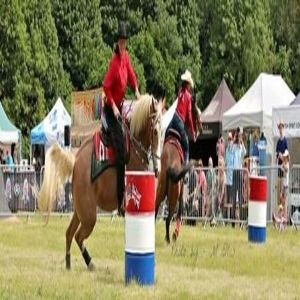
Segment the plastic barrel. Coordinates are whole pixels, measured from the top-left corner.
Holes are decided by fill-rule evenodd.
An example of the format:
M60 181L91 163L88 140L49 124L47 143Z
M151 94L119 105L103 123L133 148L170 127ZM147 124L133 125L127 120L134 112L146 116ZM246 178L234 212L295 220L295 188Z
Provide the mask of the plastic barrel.
M155 275L155 177L153 172L133 172L126 172L126 187L125 232L125 283L127 284L134 280L141 285L154 285Z
M248 241L254 243L265 243L266 239L266 224L267 202L267 178L262 176L250 176L250 195L248 211Z

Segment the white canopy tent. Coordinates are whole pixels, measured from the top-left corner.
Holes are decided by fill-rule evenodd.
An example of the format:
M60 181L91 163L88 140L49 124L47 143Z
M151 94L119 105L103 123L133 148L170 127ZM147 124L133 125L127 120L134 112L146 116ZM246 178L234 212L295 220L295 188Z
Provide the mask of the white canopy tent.
M20 141L20 130L10 121L5 112L1 102L0 103L0 143L4 144L8 144L17 143Z
M278 126L279 122L284 122L284 134L288 141L288 145L290 154L291 162L294 164L300 164L300 156L299 152L300 146L300 105L289 105L291 106L278 107L274 108L273 111L272 126L273 130L274 142L276 143L279 137L279 133Z
M41 123L31 130L31 144L38 144L43 145L47 148L53 144L54 142L58 142L62 147L64 144L64 130L65 126L71 126L71 118L69 114L65 108L61 99L59 97L52 109Z
M289 105L295 98L295 96L280 75L273 75L261 73L253 84L241 99L230 109L223 115L223 130L226 131L235 129L238 127L259 127L261 131L263 131L267 139L268 146L267 151L270 155L273 151L272 126L272 109L277 106Z

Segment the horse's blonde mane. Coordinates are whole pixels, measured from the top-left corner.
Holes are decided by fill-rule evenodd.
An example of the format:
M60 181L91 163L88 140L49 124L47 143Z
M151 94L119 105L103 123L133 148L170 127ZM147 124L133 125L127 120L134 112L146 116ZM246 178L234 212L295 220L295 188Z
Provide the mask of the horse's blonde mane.
M145 95L141 95L140 99L135 103L132 113L131 118L130 129L131 135L138 136L138 135L146 126L149 119L150 113L150 107L152 103L152 96L148 94L143 94Z

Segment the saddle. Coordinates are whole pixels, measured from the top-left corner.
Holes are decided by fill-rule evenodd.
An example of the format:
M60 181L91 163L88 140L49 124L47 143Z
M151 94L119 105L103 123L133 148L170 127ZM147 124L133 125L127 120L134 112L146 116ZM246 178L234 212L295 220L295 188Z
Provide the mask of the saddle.
M116 155L113 147L112 138L112 132L110 132L104 113L101 118L101 126L100 130L94 133L93 138L93 146L91 165L91 180L93 181L104 172L107 168L115 166ZM130 141L129 132L125 132L125 163L127 164L129 160L130 146Z
M176 130L172 128L169 128L166 133L165 135L165 139L164 144L172 144L176 148L178 152L182 163L184 162L184 157L183 148L181 142L181 137L180 133Z

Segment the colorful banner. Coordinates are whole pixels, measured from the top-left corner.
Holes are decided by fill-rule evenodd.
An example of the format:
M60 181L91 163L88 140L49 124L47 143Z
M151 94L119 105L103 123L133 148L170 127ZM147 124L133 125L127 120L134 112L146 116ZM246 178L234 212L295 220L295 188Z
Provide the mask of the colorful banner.
M97 89L80 92L72 92L72 125L77 126L83 126L88 125L92 123L96 120L99 120L101 116L103 104L102 100L104 95L101 88Z

